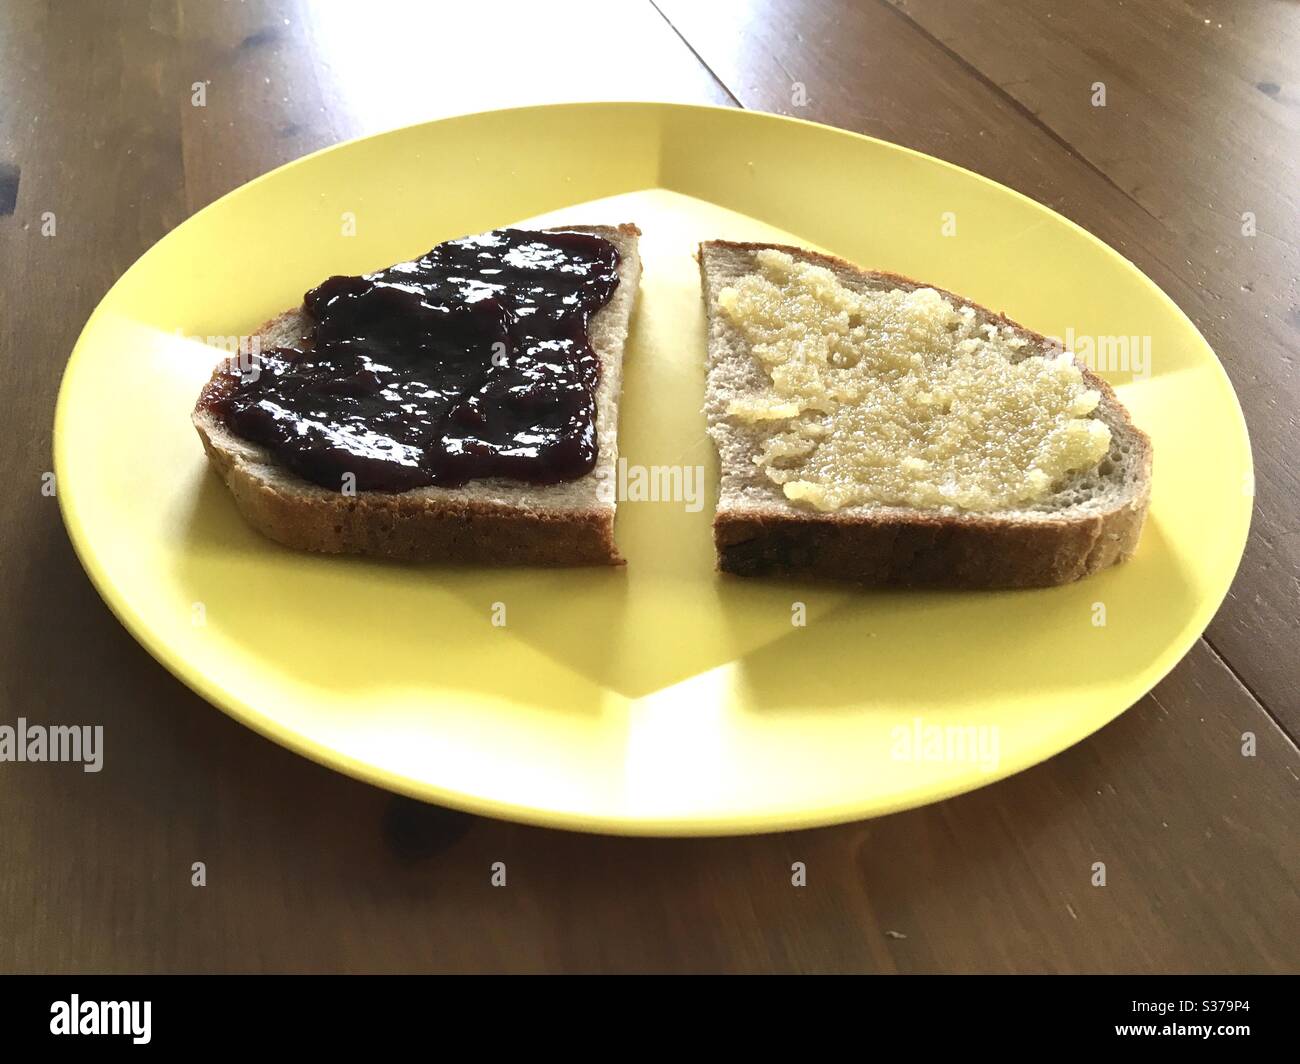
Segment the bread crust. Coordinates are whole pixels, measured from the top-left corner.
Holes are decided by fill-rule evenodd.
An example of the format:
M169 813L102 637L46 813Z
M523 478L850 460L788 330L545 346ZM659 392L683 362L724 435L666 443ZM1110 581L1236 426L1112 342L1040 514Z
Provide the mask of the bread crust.
M850 581L866 584L983 589L1045 587L1069 583L1130 558L1137 546L1149 503L1152 454L1149 438L1135 426L1109 384L1076 359L1086 383L1098 391L1109 422L1125 435L1136 455L1136 488L1129 498L1101 512L996 516L893 508L849 513L805 511L783 501L771 506L719 505L713 524L719 570L742 576L779 575ZM706 304L708 300L707 258L710 249L753 252L771 248L844 274L879 280L904 289L931 287L899 274L865 270L843 259L787 245L714 241L701 244L699 258ZM958 294L935 288L944 297L1011 328L1035 344L1047 345L1047 338Z
M556 486L527 486L526 496L516 487L505 501L486 490L475 498L475 481L466 489L424 488L402 493L360 492L350 495L324 489L291 473L278 464L268 450L235 437L211 411L208 401L228 370L226 359L216 366L195 407L192 419L214 471L222 478L244 520L267 537L288 547L322 553L371 555L405 561L544 566L621 565L624 561L614 539L615 501L594 500L574 506L548 504L548 493L563 491L591 476ZM641 271L635 243L641 231L632 223L618 226L565 226L560 229L595 233L616 239L625 259L620 265L620 286L629 285L633 293L620 312L629 314ZM301 314L295 307L263 324L258 330L265 347L275 346L269 338L288 333ZM628 323L622 321L617 356L620 361ZM593 335L599 318L614 306L614 299L592 319ZM602 374L622 368L602 364ZM597 348L603 359L613 356ZM617 456L602 455L602 463Z

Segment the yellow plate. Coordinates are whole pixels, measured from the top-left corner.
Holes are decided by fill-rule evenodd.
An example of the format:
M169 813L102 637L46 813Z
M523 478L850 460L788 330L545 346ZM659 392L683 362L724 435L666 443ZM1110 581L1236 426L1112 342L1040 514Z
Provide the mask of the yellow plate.
M1047 758L1109 722L1157 682L1189 648L1223 598L1242 554L1252 505L1251 455L1240 407L1213 352L1171 300L1120 255L1054 212L980 176L887 143L809 123L739 110L610 102L497 111L411 127L330 149L288 165L230 194L177 228L137 262L107 295L81 335L64 377L54 428L57 489L67 527L87 572L118 617L156 658L211 702L268 737L334 768L399 792L479 813L574 829L641 834L741 833L811 826L887 813L973 789ZM1132 562L1070 587L1019 593L873 592L721 578L713 572L709 530L717 470L701 414L704 338L693 245L704 237L793 241L958 291L1053 336L1128 338L1128 362L1105 374L1155 446L1154 495L1142 544ZM188 415L218 355L207 339L246 333L329 274L365 271L416 255L444 239L528 219L575 223L635 221L643 228L644 283L630 338L620 437L631 466L703 465L704 504L632 502L620 506L617 536L630 563L625 571L456 570L307 555L280 548L246 528L205 460Z

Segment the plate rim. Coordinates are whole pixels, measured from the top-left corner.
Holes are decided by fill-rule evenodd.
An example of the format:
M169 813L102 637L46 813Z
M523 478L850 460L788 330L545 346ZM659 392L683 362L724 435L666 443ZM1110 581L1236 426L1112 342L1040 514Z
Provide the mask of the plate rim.
M442 788L426 781L417 781L322 744L282 725L225 689L173 651L168 642L150 631L94 556L89 533L61 484L70 434L67 429L71 377L99 315L143 261L189 223L252 187L328 153L420 128L496 115L570 111L577 113L632 108L649 112L677 111L714 114L724 121L787 123L861 141L949 169L1051 215L1115 258L1170 310L1206 348L1220 385L1230 399L1249 474L1254 480L1254 455L1244 409L1221 360L1194 322L1170 296L1123 253L1060 212L1007 185L942 158L877 137L797 117L738 107L649 100L593 100L546 103L480 110L409 123L343 140L287 161L239 185L185 218L143 251L101 297L78 334L61 375L54 411L52 446L57 500L63 524L78 560L101 599L137 643L189 689L235 721L296 754L365 783L398 794L480 816L570 831L637 837L723 837L810 829L874 818L935 803L997 783L1067 751L1122 715L1181 663L1222 606L1241 566L1254 516L1254 494L1244 495L1244 520L1238 515L1239 536L1228 552L1236 557L1220 588L1198 600L1162 664L1141 670L1122 686L1138 693L1117 700L1118 708L1103 719L1092 721L1056 750L1004 762L972 784L965 776L946 787L926 786L894 793L888 800L852 801L805 811L782 811L703 816L635 817L541 808ZM655 187L678 191L663 181L660 169Z

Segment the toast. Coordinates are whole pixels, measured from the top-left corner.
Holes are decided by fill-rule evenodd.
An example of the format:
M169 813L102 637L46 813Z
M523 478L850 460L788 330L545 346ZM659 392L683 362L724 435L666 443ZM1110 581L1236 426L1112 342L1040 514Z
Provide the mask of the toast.
M214 470L223 479L245 521L271 539L289 547L318 552L372 555L408 561L445 561L507 565L568 566L624 563L613 537L619 403L624 349L641 270L636 225L568 226L559 229L598 235L612 242L620 252L619 283L608 303L592 316L588 333L601 366L595 394L597 455L595 468L577 479L544 486L497 478L473 480L461 487L421 487L398 493L362 491L350 495L316 486L288 470L265 448L234 435L204 400L228 369L228 359L218 365L194 409L193 422ZM291 343L306 333L311 324L301 308L294 308L265 323L257 332L262 351Z
M718 304L720 294L759 269L758 253L769 248L800 262L829 269L838 283L852 292L918 292L930 287L898 275L864 270L848 262L795 247L712 241L700 245L699 258L708 323L706 419L720 458L721 480L714 530L719 570L740 575L782 575L852 581L864 584L980 588L1046 587L1071 582L1129 558L1136 548L1148 505L1152 459L1150 441L1132 422L1110 387L1076 359L1085 385L1100 395L1091 414L1109 430L1109 444L1100 460L1053 483L1048 494L1029 505L972 512L952 506L917 507L872 503L847 505L824 512L792 498L757 464L767 436L780 428L764 422L746 422L733 416L737 404L763 392L771 382L743 333ZM951 292L934 290L960 312L969 307L978 325L1006 329L1019 347L1012 364L1033 355L1060 355L1060 347L1042 336Z

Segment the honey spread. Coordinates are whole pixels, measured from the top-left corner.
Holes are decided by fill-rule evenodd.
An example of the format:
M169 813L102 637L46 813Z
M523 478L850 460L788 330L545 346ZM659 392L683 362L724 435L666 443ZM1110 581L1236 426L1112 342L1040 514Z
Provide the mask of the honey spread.
M1088 385L1070 355L1019 357L1028 341L1006 325L979 320L973 308L958 306L931 288L858 291L842 285L832 271L767 248L757 253L757 270L719 293L719 307L748 343L767 380L762 389L731 401L726 413L760 434L755 462L788 498L826 512L861 504L985 511L1024 507L1049 497L1070 473L1095 466L1109 451L1110 430L1093 416L1101 395Z
M597 458L595 394L601 369L588 332L592 316L610 300L619 282L619 252L612 242L584 233L503 229L438 245L421 258L362 276L334 276L305 294L303 312L309 328L296 344L260 352L249 372L228 372L208 391L207 404L235 435L268 448L283 464L307 480L327 488L398 492L426 485L458 486L476 478L501 477L542 484L576 479L592 470Z

